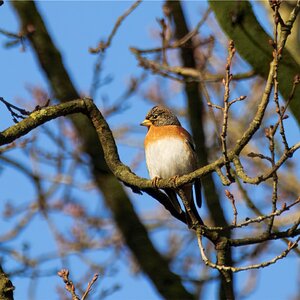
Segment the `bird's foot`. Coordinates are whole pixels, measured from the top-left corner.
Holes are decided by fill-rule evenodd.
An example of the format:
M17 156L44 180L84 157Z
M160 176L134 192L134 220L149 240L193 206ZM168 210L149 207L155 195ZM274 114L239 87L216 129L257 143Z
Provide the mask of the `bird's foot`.
M172 185L172 188L177 189L178 187L178 181L179 175L176 175L172 177L169 179L169 181Z
M163 179L161 177L157 176L155 176L152 180L152 184L153 188L159 189L158 185L160 180Z

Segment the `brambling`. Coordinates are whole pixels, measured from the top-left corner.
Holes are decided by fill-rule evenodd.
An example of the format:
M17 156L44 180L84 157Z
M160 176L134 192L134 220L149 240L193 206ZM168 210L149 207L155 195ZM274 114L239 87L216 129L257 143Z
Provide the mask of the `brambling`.
M146 161L147 166L150 177L153 181L154 185L161 178L173 178L176 182L176 177L189 173L197 169L198 162L194 144L191 135L184 129L176 116L168 108L161 106L154 106L148 113L145 119L140 125L148 127L148 130L144 142ZM187 212L186 213L187 223L191 228L195 221L195 217L199 223L204 224L198 213L193 199L192 184L187 184L180 188L182 190L192 212ZM178 213L182 215L182 209L177 197L174 189L169 188L164 190L168 196L173 206ZM201 208L201 184L200 179L196 179L194 183L194 187L197 205ZM189 215L192 213L194 218ZM176 189L177 193L180 190Z

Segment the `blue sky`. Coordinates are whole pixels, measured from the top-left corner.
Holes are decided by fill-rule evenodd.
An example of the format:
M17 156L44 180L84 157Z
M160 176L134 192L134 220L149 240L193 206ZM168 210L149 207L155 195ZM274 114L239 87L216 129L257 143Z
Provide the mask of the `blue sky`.
M116 20L133 2L124 1L120 2L110 1L105 2L89 1L83 2L59 1L40 1L38 5L56 45L62 53L65 64L77 89L83 94L88 94L92 80L92 72L96 57L88 52L88 47L95 47L100 39L106 39L111 31ZM113 80L110 84L105 86L99 91L95 100L101 108L101 97L108 97L111 102L121 95L130 78L130 73L139 76L142 72L129 50L130 46L145 48L159 45L159 40L152 35L159 29L156 19L162 17L161 7L163 2L157 1L145 1L124 22L113 39L112 46L108 49L104 65L104 74L113 76ZM48 88L46 81L37 64L34 56L31 51L21 52L19 47L8 49L1 47L0 52L2 71L1 96L9 101L17 103L21 100L23 105L28 105L32 98L27 89L28 85ZM296 289L297 266L299 263L293 255L271 267L258 272L258 284L255 292L247 299L286 299L294 294ZM106 299L113 300L124 299L133 300L137 299L156 300L161 299L147 279L143 275L131 276L125 258L118 263L119 271L116 276L106 276L98 282L100 288L107 288L117 282L122 282L122 288ZM126 163L130 163L137 153L142 152L142 139L145 133L144 129L137 126L140 122L151 105L144 98L141 93L132 98L128 109L108 120L112 128L116 128L121 124L125 123L131 126L136 126L136 135L140 141L136 150L120 142L119 148L121 159ZM2 212L3 201L17 200L20 205L27 203L34 195L34 191L27 180L15 170L6 168L1 174L2 196L0 207ZM19 247L22 243L38 237L40 242L35 244L33 251L40 253L47 252L48 248L54 246L54 241L48 238L49 229L41 217L36 217L31 226L19 239L11 243L11 247ZM56 276L42 278L37 289L36 299L58 299L53 287L63 282ZM5 3L0 9L1 28L14 32L19 30L17 19L9 3ZM189 16L190 26L194 26L207 7L207 3L203 1L197 2L184 2L186 11ZM20 277L13 280L17 288L15 292L15 299L29 299L25 291L29 283L27 279ZM142 201L140 197L132 196L136 209L141 212L146 209L151 209L155 207L151 199L144 196ZM0 124L2 130L12 123L10 116L6 109L2 106ZM216 299L216 284L210 284L205 290L208 299ZM237 286L244 286L248 275L240 273L236 276ZM147 177L145 164L141 164L136 171L140 176ZM24 154L17 150L11 156L24 161ZM9 228L11 224L1 219L0 224L4 231ZM97 207L97 196L92 194L91 207ZM255 9L259 18L263 19L260 6L256 4ZM183 95L179 93L176 97L179 105L183 105ZM13 268L13 261L5 260L4 267ZM270 248L270 258L277 254L277 249ZM157 235L156 244L162 243L162 239ZM8 40L4 37L0 36L0 44ZM18 189L13 187L18 181ZM107 253L103 253L104 261ZM202 33L208 36L208 31ZM71 277L76 279L76 273ZM280 242L275 245L281 247Z

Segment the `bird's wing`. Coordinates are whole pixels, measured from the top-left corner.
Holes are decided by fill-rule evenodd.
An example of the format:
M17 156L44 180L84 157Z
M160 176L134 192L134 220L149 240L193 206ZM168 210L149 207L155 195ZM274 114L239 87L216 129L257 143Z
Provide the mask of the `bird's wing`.
M186 131L185 132L186 142L187 142L189 146L195 154L196 157L196 149L193 139L190 134Z
M201 208L202 204L201 184L201 180L198 178L196 178L194 182L194 187L196 202L198 207ZM190 136L187 131L186 138L187 138L186 140L188 144L192 151L193 151L194 155L195 163L194 161L195 166L198 166L198 162L196 150L194 142L191 136Z

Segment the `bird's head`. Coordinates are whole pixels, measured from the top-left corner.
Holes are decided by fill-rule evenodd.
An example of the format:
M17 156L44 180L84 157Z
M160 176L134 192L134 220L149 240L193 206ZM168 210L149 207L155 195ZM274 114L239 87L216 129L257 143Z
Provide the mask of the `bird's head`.
M154 106L148 113L145 118L145 120L139 125L149 127L153 125L154 126L159 126L174 125L181 126L181 125L178 119L171 110L163 106L159 105L160 106Z

